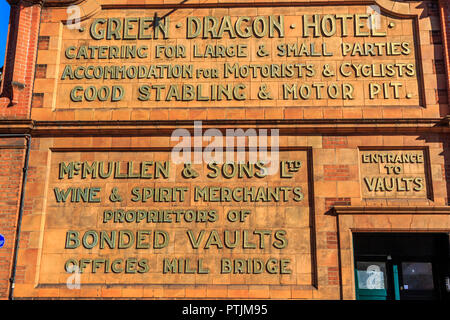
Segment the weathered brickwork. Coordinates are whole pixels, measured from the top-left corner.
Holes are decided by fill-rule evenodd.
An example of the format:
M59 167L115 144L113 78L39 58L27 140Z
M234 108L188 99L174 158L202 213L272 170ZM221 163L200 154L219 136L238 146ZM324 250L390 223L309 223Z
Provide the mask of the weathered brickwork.
M22 169L24 165L23 161L25 152L25 142L23 138L2 138L0 141L0 166L2 169L0 175L0 206L1 210L0 225L1 233L5 238L5 244L0 253L1 260L0 265L0 299L4 299L8 298L12 263L16 236L16 232L18 208L20 200L20 190L22 185L21 181L23 172Z
M373 41L412 42L411 53L398 57L400 62L417 64L417 71L400 91L402 97L380 85L378 94L389 96L381 101L368 87L373 78L339 76L332 80L339 84L346 79L355 89L355 99L347 101L337 98L303 99L307 91L294 93L280 86L283 77L247 79L217 77L217 84L238 86L245 82L248 96L240 101L239 89L220 100L189 100L191 93L153 91L146 101L140 85L215 85L214 78L164 79L97 79L82 78L81 71L70 74L66 66L93 69L98 65L191 64L203 70L227 63L287 63L293 58L275 56L276 46L284 42L304 42L299 35L301 16L319 14L364 15L368 9L364 2L324 1L312 5L307 1L194 1L186 5L175 1L125 1L85 0L77 3L81 10L81 29L74 29L63 23L70 18L65 7L39 1L13 1L0 109L0 232L7 240L0 252L0 299L7 299L11 291L10 280L14 270L14 299L45 298L129 298L252 299L355 299L352 232L450 232L449 66L450 4L446 0L416 2L385 0L376 0L388 38L375 36ZM208 178L208 164L192 164L199 176L187 176L182 165L171 163L167 179L147 179L156 164L171 160L171 152L178 142L170 137L177 128L195 134L195 120L202 120L202 130L216 129L223 134L230 128L279 130L279 153L282 166L277 176L250 178L241 170L242 176ZM101 46L139 44L143 41L135 39L112 41L114 30L99 31L113 18L154 17L156 13L160 17L170 16L170 39L149 39L151 58L144 60L98 58ZM207 17L252 17L285 15L285 37L244 37L208 39L186 39L185 19L196 17L201 21ZM174 210L187 209L218 210L217 221L146 222L106 221L107 210ZM283 201L283 196L264 202L236 202L228 189L254 187L297 187L297 197ZM234 273L219 272L223 258L238 259L289 260L289 273L251 272L237 266ZM250 57L192 58L193 44L203 43L247 45L253 50ZM96 241L92 232L100 230L132 232L142 248L111 249L103 233ZM80 276L81 290L67 285L75 274L67 273L68 261L94 257L104 261L97 269L90 264ZM175 186L187 188L186 202L172 202L164 195L159 202L139 199L157 187L170 189ZM187 57L154 59L157 44L183 45L189 53ZM164 258L179 259L203 260L203 267L212 270L207 274L189 272L186 260L170 271ZM343 41L364 41L364 37L347 35L340 37L312 37L319 47L326 41L330 51L339 49ZM367 64L381 58L371 55L362 57L320 57L320 66L330 65L336 69L342 61L357 60ZM26 150L26 137L6 137L10 134L32 134L23 207L19 207ZM194 188L199 186L226 189L219 202L211 192L212 201L194 199ZM170 240L164 248L153 248L153 236L157 230L166 232ZM97 59L83 53L77 58L71 56L79 46L97 45ZM236 223L226 213L237 208L250 210L249 218ZM109 87L92 99L74 87L103 86ZM114 86L123 86L124 97L115 101L102 98L102 94L111 94ZM100 177L99 173L121 161L123 166L113 173L120 178ZM230 248L235 229L242 235L242 247ZM89 189L90 194L72 195L61 193L69 188ZM72 163L89 165L69 178ZM16 262L14 256L17 222L21 228ZM310 76L314 81L331 82L323 72ZM228 231L230 236L228 245L221 237ZM268 43L269 57L260 48ZM139 28L150 31L143 21ZM96 18L98 29L90 29ZM106 249L94 245L98 239ZM76 237L91 232L84 240ZM218 236L207 237L213 229ZM144 229L151 233L137 234Z
M350 169L348 165L324 165L324 180L349 180L351 177Z
M39 28L41 5L31 2L20 2L14 2L11 6L10 23L3 75L3 79L1 89L2 95L0 101L0 118L10 118L23 119L29 117L31 99L35 73L35 63L37 55L37 44Z
M447 91L449 99L446 101L450 101L450 55L449 51L450 43L450 5L448 1L440 0L439 3L439 11L441 23L443 43L444 57L446 62L447 78Z
M329 149L342 148L347 148L348 146L347 137L332 137L327 136L323 137L322 147L325 149L331 148Z

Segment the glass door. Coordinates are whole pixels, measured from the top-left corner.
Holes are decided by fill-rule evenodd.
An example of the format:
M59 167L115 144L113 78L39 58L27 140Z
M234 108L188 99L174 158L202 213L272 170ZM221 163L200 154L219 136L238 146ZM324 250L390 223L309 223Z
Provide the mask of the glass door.
M355 233L353 237L354 245L354 257L355 287L356 299L361 300L450 300L450 255L449 236L445 234L407 233Z
M400 295L400 300L429 300L436 299L438 294L436 291L435 279L433 269L433 262L412 262L404 261L399 263Z

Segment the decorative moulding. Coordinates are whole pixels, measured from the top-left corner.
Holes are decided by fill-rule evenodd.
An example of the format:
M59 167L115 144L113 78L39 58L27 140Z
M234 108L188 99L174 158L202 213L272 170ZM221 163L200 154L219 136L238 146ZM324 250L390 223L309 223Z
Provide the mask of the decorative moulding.
M332 208L331 213L334 215L363 215L368 214L372 215L377 214L428 214L450 214L450 206L412 206L408 207L406 206L402 207L398 206L386 207L377 207L343 206L336 206Z

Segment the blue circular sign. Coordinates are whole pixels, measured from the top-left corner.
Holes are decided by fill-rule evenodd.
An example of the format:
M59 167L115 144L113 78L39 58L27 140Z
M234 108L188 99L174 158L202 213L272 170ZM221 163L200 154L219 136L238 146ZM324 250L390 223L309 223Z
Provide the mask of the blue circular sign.
M4 236L1 234L0 235L0 248L2 248L4 246L5 240Z

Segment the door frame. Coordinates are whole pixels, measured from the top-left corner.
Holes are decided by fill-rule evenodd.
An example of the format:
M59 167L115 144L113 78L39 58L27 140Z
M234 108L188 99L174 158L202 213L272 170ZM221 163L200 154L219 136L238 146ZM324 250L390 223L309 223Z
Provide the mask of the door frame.
M450 213L450 206L416 206L400 207L389 206L379 207L357 206L334 206L328 214L335 217L338 235L338 266L340 270L340 298L344 300L355 300L356 296L355 289L353 234L355 232L405 232L410 233L414 232L427 233L445 233L450 234L450 227L448 220Z
M353 267L355 271L354 280L355 299L358 299L358 283L356 271L357 269L357 262L375 262L385 263L386 269L386 300L441 300L445 298L446 294L441 281L446 273L445 270L440 270L446 265L442 263L445 257L439 255L439 250L436 255L421 255L412 256L400 252L395 253L395 249L387 249L386 254L357 253L355 247L355 234L363 234L368 235L373 234L380 239L387 235L404 234L411 235L415 233L422 235L427 234L433 235L434 240L439 241L439 237L444 235L444 233L426 232L364 232L356 231L352 233ZM432 267L433 286L433 290L405 290L403 280L403 263L430 263ZM436 249L440 242L434 243L434 249Z

